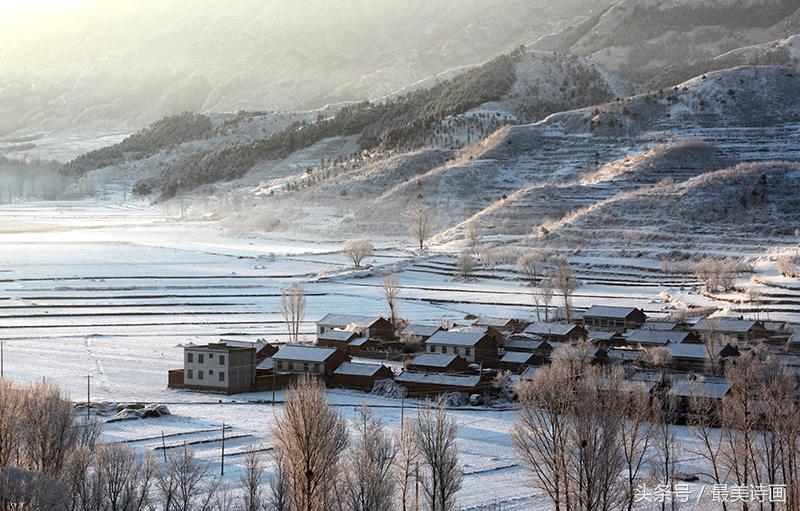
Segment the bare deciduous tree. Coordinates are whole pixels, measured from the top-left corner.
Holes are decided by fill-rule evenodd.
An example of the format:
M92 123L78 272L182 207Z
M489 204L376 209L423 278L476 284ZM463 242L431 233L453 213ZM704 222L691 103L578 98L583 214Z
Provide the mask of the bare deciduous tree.
M352 262L355 268L360 268L363 259L372 255L374 251L373 245L368 240L347 240L341 248L341 253Z
M383 276L381 288L390 310L390 319L392 324L396 326L396 315L397 299L400 293L400 289L399 282L396 275L392 273Z
M306 303L304 288L298 284L294 284L281 290L281 300L280 305L281 313L287 326L289 337L289 342L298 342L300 326L304 318Z
M165 511L210 511L214 506L220 481L215 478L210 478L208 466L198 461L195 456L193 451L184 446L176 452L169 455L167 460L157 472L155 486Z
M420 252L422 251L426 240L430 237L432 229L432 220L430 212L422 207L414 207L409 213L409 217L411 222L410 229L410 233L418 243Z
M544 259L543 255L540 251L532 250L521 255L517 260L517 266L519 270L524 276L530 286L535 286L538 274L541 270Z
M457 263L457 267L460 275L464 278L469 277L475 269L476 263L475 259L471 252L467 250L463 250L458 254Z
M26 393L23 411L23 454L27 462L27 467L55 477L59 475L67 456L76 443L77 433L74 423L73 407L57 385L48 381L42 381L29 387Z
M261 488L264 470L264 464L260 453L253 451L246 452L244 463L244 471L240 480L243 491L244 511L260 511L263 506L263 498Z
M23 427L22 423L23 391L20 387L5 379L0 379L0 469L9 465L18 458L22 443Z
M95 451L95 473L100 484L102 508L112 511L140 511L146 509L150 502L150 495L156 471L156 464L151 455L146 454L139 459L131 448L124 444L100 444Z
M541 280L538 289L538 294L544 310L544 317L546 322L549 321L549 311L550 303L552 302L554 289L552 278L545 278ZM538 310L537 312L537 318L538 316Z
M564 305L566 321L570 322L572 318L571 308L571 298L577 288L579 283L573 274L571 267L565 258L559 262L554 274L553 280L555 285L562 295Z
M325 398L323 385L318 381L305 376L296 382L287 396L283 413L277 417L273 430L276 450L288 483L288 500L293 511L327 511L335 500L333 493L335 481L340 471L341 458L348 442L347 423L329 406Z
M412 497L412 485L416 483L415 474L418 468L420 460L419 450L416 441L416 436L413 424L404 424L397 434L396 444L398 447L398 455L396 459L396 474L399 490L399 500L403 511L408 511L412 509L418 509L418 503Z
M344 466L344 498L345 508L350 511L391 511L395 509L397 483L392 474L393 464L398 451L393 438L380 421L366 406L362 406L357 417L352 423L356 431L355 439L348 449Z
M419 410L415 425L416 438L421 460L424 464L424 472L419 476L423 488L430 511L452 511L455 507L455 494L460 489L463 477L458 456L458 449L456 437L457 429L456 422L448 418L444 401L440 399L435 403L422 406Z
M474 252L476 249L480 240L481 235L481 231L480 224L475 220L471 220L466 227L466 240L470 249Z

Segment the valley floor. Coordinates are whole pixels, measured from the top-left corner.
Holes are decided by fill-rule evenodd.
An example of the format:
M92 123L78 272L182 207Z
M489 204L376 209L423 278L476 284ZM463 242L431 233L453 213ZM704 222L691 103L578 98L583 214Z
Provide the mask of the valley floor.
M167 369L182 367L181 343L210 341L220 338L281 340L285 328L278 310L280 290L293 282L304 285L308 304L302 333L312 340L315 321L327 313L387 314L380 286L381 273L395 271L402 287L400 315L413 321L464 320L465 315L533 317L529 290L518 279L512 266L502 266L465 281L454 276L453 256L445 246L423 258L415 257L406 240L374 240L376 253L366 261L373 269L353 272L338 251L341 241L277 238L232 238L212 223L175 221L148 207L81 202L29 203L0 207L0 339L4 339L4 375L20 382L50 378L66 388L75 402L85 398L87 375L91 376L92 401L168 403L173 415L165 418L111 423L103 429L106 440L123 441L145 450L160 446L162 430L169 446L195 442L199 457L218 464L221 423L232 428L226 432L226 478L236 482L246 450L271 448L275 407L264 403L272 394L249 394L226 397L167 389ZM508 434L517 413L475 408L451 412L457 421L465 479L458 499L463 509L548 509L546 501L527 484L528 478L513 452ZM583 284L576 294L575 306L582 309L594 303L635 305L654 315L667 314L679 303L714 304L697 293L698 284L688 277L665 277L653 261L584 255L572 261ZM375 407L389 427L399 426L401 412L398 401L342 390L330 390L329 399L348 418L363 401ZM783 320L800 321L800 287L780 290L791 305L775 313ZM783 285L768 263L758 267L763 281ZM690 473L698 469L688 454L680 469Z

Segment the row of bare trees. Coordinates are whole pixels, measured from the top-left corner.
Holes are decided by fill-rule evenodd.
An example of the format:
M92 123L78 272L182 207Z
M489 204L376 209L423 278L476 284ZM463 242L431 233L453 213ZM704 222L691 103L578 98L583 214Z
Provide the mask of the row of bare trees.
M571 511L633 509L645 483L671 489L668 497L660 506L673 509L679 452L687 452L703 461L704 469L700 475L711 483L752 487L787 486L787 509L800 509L797 492L800 488L800 409L795 379L784 366L757 349L725 369L725 376L731 390L720 402L702 391L703 379L690 382L690 397L682 402L658 385L652 393L643 384L626 380L619 368L601 368L590 365L589 345L577 345L557 350L552 365L538 372L533 381L522 383L518 389L521 412L511 434L514 448L529 472L533 486L541 490L551 501L553 509ZM676 437L675 424L680 416L685 418L692 441L685 444ZM735 504L736 509L776 509L779 503L753 504L743 500ZM722 503L724 509L733 508L734 504Z
M517 260L517 267L531 288L531 292L538 321L542 319L540 312L543 307L545 321L549 320L549 309L555 292L561 294L565 318L569 322L572 317L572 297L579 286L579 282L573 272L570 264L566 257L562 255L548 256L543 252L536 250L530 250L520 255Z
M417 509L424 503L430 511L447 511L455 508L455 495L461 485L462 476L458 454L455 422L448 417L442 401L421 407L416 416L394 433L364 405L349 429L345 420L326 403L323 385L316 380L305 378L300 380L288 395L284 411L274 425L276 475L272 484L271 507L276 510L311 511L343 510L352 511L383 511Z

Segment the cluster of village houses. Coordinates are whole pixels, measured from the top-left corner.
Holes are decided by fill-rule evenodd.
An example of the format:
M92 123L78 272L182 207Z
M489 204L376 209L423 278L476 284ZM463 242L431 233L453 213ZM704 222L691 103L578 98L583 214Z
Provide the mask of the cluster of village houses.
M517 380L532 379L537 370L548 363L553 352L561 346L589 341L591 348L588 355L592 364L621 364L628 379L642 382L649 391L665 383L665 368L669 373L669 392L677 398L687 400L691 395L720 400L730 391L720 369L757 344L763 344L793 372L800 377L800 329L796 333L785 323L732 318L696 318L692 320L651 320L641 309L615 306L592 306L569 323L528 322L510 318L479 318L468 325L445 326L403 323L397 328L386 318L330 314L318 321L315 344L287 344L279 346L265 342L221 341L204 345L184 345L184 367L169 372L169 387L228 393L263 391L284 387L300 374L323 378L328 386L369 391L379 382L390 379L410 396L432 396L452 392L488 396L495 391L498 372L510 372ZM667 366L656 369L647 353L651 348L663 348Z

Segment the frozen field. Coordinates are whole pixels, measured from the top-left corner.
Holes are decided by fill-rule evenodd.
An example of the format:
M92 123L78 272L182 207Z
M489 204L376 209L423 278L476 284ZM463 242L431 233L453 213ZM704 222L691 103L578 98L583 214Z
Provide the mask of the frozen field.
M433 322L442 317L463 321L465 315L532 317L531 297L510 266L466 281L455 278L452 255L441 251L423 259L414 259L405 240L376 240L376 253L367 261L374 270L353 273L337 250L341 243L296 239L233 239L211 223L166 220L158 210L144 207L69 203L7 205L0 208L0 338L5 340L5 375L21 382L49 377L66 387L75 401L85 398L86 376L92 376L92 400L167 402L175 415L166 418L108 424L104 437L146 449L158 447L162 429L168 446L193 445L208 462L218 462L221 424L227 424L226 475L234 480L245 451L255 449L270 450L274 407L256 401L272 397L263 393L225 397L166 389L167 369L181 367L180 343L210 341L219 338L282 340L284 329L278 309L280 289L296 281L305 285L308 305L303 333L312 338L315 321L326 313L387 314L379 286L381 272L396 271L403 286L400 315L411 320ZM515 411L453 410L459 425L460 447L466 475L459 501L466 510L500 504L502 509L547 509L535 492L525 484L526 476L514 455L507 434L515 418ZM575 296L578 308L601 302L635 305L654 315L667 313L677 301L698 301L692 279L663 276L654 261L634 264L588 258L572 261L583 284ZM361 401L375 405L390 426L400 424L399 402L354 392L330 391L330 401L349 417ZM761 277L766 288L778 283L767 264ZM800 296L800 289L779 289L790 303ZM797 322L794 305L783 314Z

